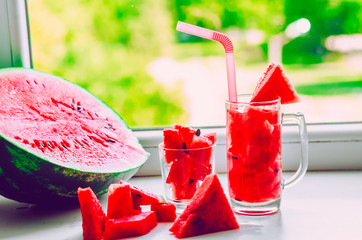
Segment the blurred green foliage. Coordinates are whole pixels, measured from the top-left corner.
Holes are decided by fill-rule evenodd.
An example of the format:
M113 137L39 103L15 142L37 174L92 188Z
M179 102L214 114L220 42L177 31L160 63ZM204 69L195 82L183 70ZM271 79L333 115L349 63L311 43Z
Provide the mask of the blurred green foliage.
M323 43L328 36L336 34L362 33L362 4L360 0L283 0L279 1L263 0L173 0L125 0L119 1L105 0L101 1L83 0L76 1L70 0L55 1L37 0L28 0L34 63L36 69L52 73L79 84L100 98L118 112L131 127L165 126L174 123L187 123L188 116L184 104L182 86L176 84L165 87L150 76L147 69L148 65L157 58L164 56L170 56L177 59L193 56L223 55L220 46L189 35L177 33L174 28L178 20L223 32L235 30L242 35L249 29L258 29L266 35L264 41L257 46L248 46L242 37L236 44L236 50L245 62L236 64L249 64L255 62L266 62L267 42L270 37L285 30L288 25L300 18L307 18L311 23L311 31L307 34L291 40L283 49L283 64L310 64L324 62L328 52ZM184 46L177 45L182 42Z
M162 0L146 1L134 1L130 0L120 1L94 1L88 0L74 1L70 0L56 1L28 0L34 63L36 69L52 73L79 84L100 98L122 116L130 127L162 126L169 125L174 122L185 122L187 118L182 101L182 92L177 88L166 88L153 80L147 72L147 64L154 59L169 52L173 39L173 30L170 24L170 18L167 14L167 2Z

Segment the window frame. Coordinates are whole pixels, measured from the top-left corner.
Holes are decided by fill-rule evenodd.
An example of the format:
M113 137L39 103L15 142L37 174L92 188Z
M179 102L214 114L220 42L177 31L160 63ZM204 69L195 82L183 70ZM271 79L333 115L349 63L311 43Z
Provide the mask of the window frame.
M348 170L362 170L362 122L335 123L307 123L309 158L308 171ZM158 146L162 139L162 129L132 129L142 145L150 154L149 158L136 175L139 176L160 175L160 171L158 155ZM282 126L282 149L283 171L295 171L299 165L300 153L299 136L297 126L288 124ZM216 171L222 173L226 172L226 152L225 127L220 126L218 127L209 127L201 128L203 132L217 132L217 139L215 153Z
M335 123L307 123L307 128L309 144L309 171L334 170L362 170L362 122L352 122L344 123L339 122ZM7 22L8 38L12 43L8 45L12 54L11 56L14 66L32 67L31 49L26 0L0 0L1 6L6 6L6 9L1 7L0 12L4 12L7 14L1 14L0 18ZM135 134L146 151L150 152L150 157L137 174L138 176L153 175L160 175L160 170L158 156L158 145L162 140L162 128L150 128L148 129L133 129ZM293 171L299 166L299 140L297 127L294 125L283 125L282 138L283 171ZM226 172L226 159L225 126L220 126L216 127L201 127L202 131L217 133L217 138L215 154L216 154L216 171L221 172Z

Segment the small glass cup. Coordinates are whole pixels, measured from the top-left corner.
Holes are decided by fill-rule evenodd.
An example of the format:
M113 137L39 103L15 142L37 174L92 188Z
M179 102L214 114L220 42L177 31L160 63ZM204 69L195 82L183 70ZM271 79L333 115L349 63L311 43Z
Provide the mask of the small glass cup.
M250 102L251 95L239 95L237 102L226 101L226 142L228 183L231 206L235 212L244 215L266 215L278 212L280 208L281 194L282 189L296 184L306 173L308 162L308 142L305 122L303 114L282 114L280 108L280 99L262 102ZM301 155L299 168L293 176L285 181L282 178L281 127L282 121L293 121L298 124L300 138L301 150Z
M165 148L163 142L159 146L159 155L161 167L162 178L164 189L164 196L166 201L170 202L176 206L178 212L182 211L190 201L196 190L201 184L205 177L210 174L214 173L215 166L214 153L214 145L202 148L186 149L173 149Z

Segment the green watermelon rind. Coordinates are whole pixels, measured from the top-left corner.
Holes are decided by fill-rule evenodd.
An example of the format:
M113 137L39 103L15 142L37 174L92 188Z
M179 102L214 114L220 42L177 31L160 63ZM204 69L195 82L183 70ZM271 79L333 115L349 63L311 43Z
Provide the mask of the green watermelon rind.
M53 162L46 157L39 156L35 153L27 150L12 140L0 135L0 152L1 156L0 167L0 195L20 202L45 204L54 202L72 202L77 201L77 187L91 187L97 196L106 193L108 187L111 183L130 179L147 160L150 154L144 150L143 159L134 160L124 169L116 171L100 172L94 172L81 170L61 165ZM23 68L10 68L5 69L0 69L0 74L19 71L26 71L35 72L65 81L75 87L84 92L95 99L113 113L125 127L125 129L133 138L136 145L143 149L138 140L121 117L112 109L97 97L76 84L57 76L35 70Z

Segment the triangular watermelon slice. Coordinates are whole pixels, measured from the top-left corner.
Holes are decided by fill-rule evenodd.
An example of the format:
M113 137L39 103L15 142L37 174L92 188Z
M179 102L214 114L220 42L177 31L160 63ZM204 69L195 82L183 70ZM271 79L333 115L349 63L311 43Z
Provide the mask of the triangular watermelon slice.
M127 184L129 185L132 198L133 209L136 210L141 210L141 205L147 205L156 204L160 202L158 196L152 193L148 192L147 192L137 187L126 182L121 180L120 183L121 184Z
M252 95L251 102L271 101L280 98L281 104L294 103L300 101L299 97L296 92L294 88L287 77L282 69L282 67L278 64L271 63L267 68L263 75L260 79Z
M130 186L129 184L125 182L121 182L121 184L111 184L109 187L108 194L108 198L107 217L110 218L114 219L121 218L127 216L133 215L133 208L132 197L131 193Z
M103 234L105 227L106 217L102 207L97 197L94 193L90 187L86 188L78 188L78 197L80 205L82 217L83 239L86 240L103 240Z
M234 229L238 229L239 227L233 212L216 174L211 174L205 178L201 186L197 190L191 201L183 212L170 228L170 231L178 238L184 238L203 234Z

